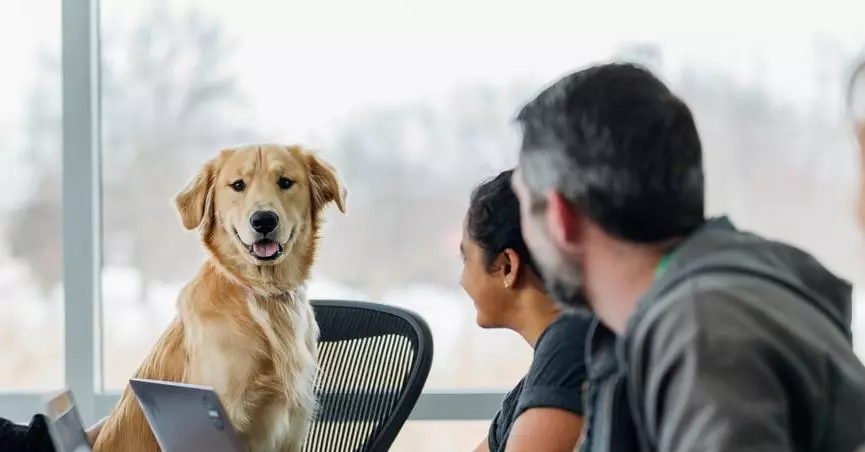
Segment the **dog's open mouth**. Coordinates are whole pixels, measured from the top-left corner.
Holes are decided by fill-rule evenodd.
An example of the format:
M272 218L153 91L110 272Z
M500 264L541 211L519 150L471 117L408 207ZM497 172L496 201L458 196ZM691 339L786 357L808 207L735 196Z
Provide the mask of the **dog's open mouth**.
M263 239L247 246L247 248L252 256L260 260L265 261L274 260L283 254L284 250L283 245L268 239Z
M263 261L271 261L280 257L284 252L284 248L282 244L269 239L261 239L248 246L240 237L235 229L235 234L240 243L244 245L252 256L258 260Z

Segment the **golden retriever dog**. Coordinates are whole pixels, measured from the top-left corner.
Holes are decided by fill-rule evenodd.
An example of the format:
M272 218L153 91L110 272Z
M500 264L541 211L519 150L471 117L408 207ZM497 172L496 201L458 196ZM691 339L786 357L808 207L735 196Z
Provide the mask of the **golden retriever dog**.
M137 371L135 377L209 385L215 389L248 451L300 451L307 435L315 406L313 386L316 374L318 327L304 289L314 259L322 211L331 201L345 213L345 194L331 166L297 146L262 145L226 150L204 165L189 186L176 197L176 206L185 229L198 230L209 256L195 278L183 288L177 303L178 314ZM101 430L94 450L98 452L155 452L159 447L131 389L127 387Z

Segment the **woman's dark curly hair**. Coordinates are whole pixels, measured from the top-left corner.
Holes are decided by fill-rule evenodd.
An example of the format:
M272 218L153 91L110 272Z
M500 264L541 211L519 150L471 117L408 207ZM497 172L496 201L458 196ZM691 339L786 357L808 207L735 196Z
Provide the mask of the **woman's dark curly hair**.
M522 237L520 222L520 209L519 202L511 187L511 181L514 169L503 171L497 176L477 186L472 192L466 220L466 226L469 237L478 244L484 254L485 267L489 270L498 255L510 247L539 279L541 275Z

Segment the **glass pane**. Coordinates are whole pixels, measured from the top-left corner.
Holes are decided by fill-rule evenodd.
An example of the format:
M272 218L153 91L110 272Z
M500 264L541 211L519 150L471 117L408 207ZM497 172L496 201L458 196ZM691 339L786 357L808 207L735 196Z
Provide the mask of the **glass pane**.
M865 36L861 25L840 19L860 16L864 7L847 1L842 8L808 5L787 16L742 0L722 11L752 11L733 30L713 14L695 10L690 28L681 27L681 1L623 2L639 23L623 24L622 2L545 0L535 4L420 0L409 7L387 0L371 0L360 3L325 1L103 1L103 160L105 269L103 274L106 382L113 387L123 385L173 315L176 295L204 259L195 236L182 231L169 200L219 148L242 142L297 142L316 149L338 169L350 191L347 217L330 210L310 291L313 296L377 300L411 308L424 315L435 333L436 357L428 387L509 388L526 371L532 351L512 332L480 330L475 324L473 306L457 284L461 268L457 247L469 192L476 183L515 163L518 142L512 119L521 103L560 74L601 59L625 58L643 63L661 74L692 106L704 138L710 212L729 212L741 226L800 244L847 277L865 274L861 236L854 219L857 163L844 106L844 75ZM573 26L577 17L592 17L592 26Z
M330 212L311 288L311 296L378 300L411 308L425 316L435 333L436 357L430 387L510 387L523 375L532 353L514 333L481 331L474 323L473 306L457 284L461 266L458 249L462 216L471 187L483 178L514 163L510 115L531 87L511 77L474 81L451 74L450 80L420 79L395 87L394 62L360 74L347 84L339 83L340 59L375 58L389 60L403 51L389 43L379 51L351 56L362 48L345 49L325 39L316 51L329 56L312 65L310 47L298 40L322 39L274 20L271 15L292 15L300 22L311 20L329 28L321 9L307 5L259 1L260 10L230 2L102 2L103 159L103 213L104 253L103 286L105 383L113 389L124 385L173 316L176 297L183 284L192 278L205 257L195 235L184 231L170 202L204 161L229 144L262 139L302 143L321 150L321 156L336 166L350 190L349 216ZM449 91L443 112L436 105L440 90ZM432 169L424 160L435 151L440 160ZM417 68L398 77L416 78L424 72Z
M471 451L486 438L491 421L409 421L403 427L390 450L396 452L429 452L452 451Z
M3 62L0 89L0 159L5 187L0 194L0 331L0 390L42 390L62 387L64 381L63 358L63 318L61 196L61 139L60 0L35 0L27 1L0 2L0 54Z
M848 88L848 100L851 116L861 127L865 127L865 55L859 58L858 64L851 75Z

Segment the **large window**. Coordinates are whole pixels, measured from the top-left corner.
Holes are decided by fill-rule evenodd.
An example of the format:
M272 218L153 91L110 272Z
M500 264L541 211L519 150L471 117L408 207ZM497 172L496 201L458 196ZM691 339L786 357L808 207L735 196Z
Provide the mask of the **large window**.
M55 0L0 2L0 60L3 68L0 72L0 166L5 182L0 194L0 325L0 390L40 390L60 388L64 383L62 253L61 205L60 76L60 0Z
M226 146L257 142L298 143L315 149L337 168L350 192L347 217L330 210L311 287L312 297L372 300L408 307L424 316L433 330L437 353L426 391L396 450L466 450L479 442L501 397L526 371L532 352L513 332L478 329L472 304L457 283L461 269L458 248L463 215L472 186L516 162L517 134L511 121L519 105L556 77L597 60L626 59L649 65L692 105L704 142L710 212L729 213L740 226L798 244L856 283L865 282L865 249L855 215L858 160L843 96L847 74L865 46L865 28L848 18L865 18L865 3L728 2L699 10L674 0L493 2L486 0L346 1L102 0L99 13L86 13L96 0L0 1L0 55L6 69L0 75L0 163L6 183L0 203L0 389L31 392L0 394L0 414L22 419L40 407L37 391L72 385L89 421L104 414L172 317L177 294L205 258L195 235L182 230L171 201L204 161ZM856 304L855 340L865 346L865 313Z
M121 388L171 319L179 290L196 272L204 258L197 236L182 229L170 200L221 147L244 142L300 143L314 148L339 171L349 191L348 216L330 211L310 291L312 297L373 300L407 307L422 314L433 329L437 350L428 388L503 389L513 386L527 369L532 350L517 335L501 331L483 331L474 324L473 305L458 285L461 264L458 251L463 215L472 186L515 162L515 135L510 122L517 105L544 79L574 64L565 60L536 76L503 53L481 62L476 56L494 52L504 44L450 36L434 30L401 30L399 40L382 39L389 23L401 27L415 17L407 11L384 18L385 3L366 3L355 18L380 31L349 30L329 16L334 4L314 2L198 2L191 0L160 2L142 1L104 1L102 5L102 140L104 381L107 388Z
M437 350L429 388L509 388L523 375L530 358L530 349L513 333L483 331L475 325L472 305L458 285L460 266L457 251L463 214L472 185L515 163L516 138L511 120L520 103L554 77L597 58L633 58L654 68L693 105L705 141L711 211L732 213L741 225L800 244L822 256L834 268L852 277L863 253L850 209L852 180L849 134L839 116L842 104L840 82L850 54L837 31L808 35L780 20L769 34L710 29L622 35L585 27L513 31L545 14L543 4L526 11L505 4L473 9L460 2L417 2L410 8L396 7L389 1L346 2L198 1L138 1L104 1L102 10L104 317L105 382L110 389L122 386L173 315L176 294L203 261L196 237L182 230L169 200L217 149L235 143L273 141L313 146L339 170L350 191L348 217L330 213L311 288L312 296L376 300L408 307L422 313L433 328ZM577 15L597 14L600 22L617 14L604 7L549 2L553 6ZM820 22L801 23L819 32Z

